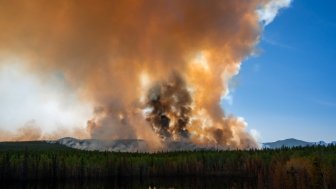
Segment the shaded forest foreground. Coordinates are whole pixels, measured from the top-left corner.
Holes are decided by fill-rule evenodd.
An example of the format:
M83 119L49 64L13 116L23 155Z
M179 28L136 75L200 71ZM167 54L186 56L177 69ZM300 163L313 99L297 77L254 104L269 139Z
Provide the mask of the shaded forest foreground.
M147 153L129 153L107 152L83 151L69 148L56 144L49 144L45 142L4 142L0 144L0 182L32 180L51 180L56 181L72 179L84 180L95 179L100 179L123 178L130 177L139 179L152 177L217 177L253 180L258 187L263 188L336 188L336 146L320 146L293 148L289 149L285 148L274 150L269 149L261 150L237 151L204 151L182 152L163 152L151 154Z

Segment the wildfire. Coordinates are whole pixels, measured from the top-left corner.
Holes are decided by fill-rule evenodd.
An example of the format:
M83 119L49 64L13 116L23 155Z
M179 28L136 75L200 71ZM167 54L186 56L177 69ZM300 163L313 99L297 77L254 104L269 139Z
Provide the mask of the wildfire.
M214 145L226 148L249 148L257 146L255 141L245 129L246 123L242 119L225 115L222 108L219 104L222 97L228 93L228 82L239 70L241 61L253 52L255 45L258 41L261 29L261 18L270 22L272 18L260 11L263 7L276 11L280 8L268 5L278 0L252 0L246 1L224 0L172 0L168 1L152 0L120 0L46 1L42 0L24 1L0 1L0 56L11 54L24 59L29 70L42 78L53 72L60 72L80 98L93 104L93 115L87 123L87 128L92 138L104 140L123 139L145 139L155 148L163 148L167 141L185 141L199 145Z

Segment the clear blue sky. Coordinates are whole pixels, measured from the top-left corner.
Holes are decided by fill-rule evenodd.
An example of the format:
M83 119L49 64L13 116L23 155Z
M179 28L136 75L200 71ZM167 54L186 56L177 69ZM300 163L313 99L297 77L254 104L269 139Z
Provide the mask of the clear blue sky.
M293 137L309 141L323 140L328 141L336 140L336 66L335 62L336 56L336 16L335 11L336 1L330 0L321 1L311 0L294 0L290 7L282 11L274 21L265 28L259 47L260 53L256 57L252 57L245 61L238 76L234 80L233 102L230 106L227 102L223 104L227 114L231 113L245 118L250 128L256 129L260 133L263 142Z

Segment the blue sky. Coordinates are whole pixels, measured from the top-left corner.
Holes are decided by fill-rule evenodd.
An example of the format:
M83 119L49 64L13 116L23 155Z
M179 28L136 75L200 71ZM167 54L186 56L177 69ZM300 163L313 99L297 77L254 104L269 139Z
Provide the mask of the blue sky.
M260 133L263 142L293 137L309 141L323 140L328 141L336 140L336 66L335 62L336 54L336 15L334 11L336 1L330 0L326 1L306 0L302 1L294 0L289 8L282 10L275 20L265 28L258 49L259 54L244 61L240 73L233 80L233 104L223 103L227 114L233 114L244 117L249 124L248 129L255 129Z

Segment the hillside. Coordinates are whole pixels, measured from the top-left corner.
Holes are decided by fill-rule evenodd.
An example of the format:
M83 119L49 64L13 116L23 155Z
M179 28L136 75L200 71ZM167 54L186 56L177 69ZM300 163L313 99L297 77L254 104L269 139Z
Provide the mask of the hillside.
M61 144L55 143L49 143L46 141L24 141L20 142L0 142L0 152L5 153L3 152L18 151L31 151L29 150L45 152L46 151L57 151L62 150L60 151L69 150L73 150L73 149Z
M300 147L309 146L313 145L313 143L307 142L300 140L292 138L289 138L291 139L279 140L274 142L264 143L263 146L265 148L272 148L272 149L284 147L297 147L302 146Z

